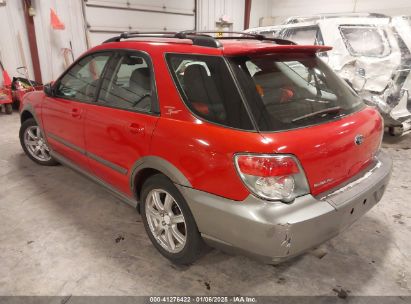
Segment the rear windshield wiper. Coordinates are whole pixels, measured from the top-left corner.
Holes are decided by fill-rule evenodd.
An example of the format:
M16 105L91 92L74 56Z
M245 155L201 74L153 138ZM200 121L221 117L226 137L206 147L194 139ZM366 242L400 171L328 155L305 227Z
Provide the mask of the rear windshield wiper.
M294 122L311 117L316 116L320 114L324 114L333 113L341 111L342 108L340 106L336 106L336 107L327 108L325 109L310 113L300 116L296 118L292 119L292 122Z

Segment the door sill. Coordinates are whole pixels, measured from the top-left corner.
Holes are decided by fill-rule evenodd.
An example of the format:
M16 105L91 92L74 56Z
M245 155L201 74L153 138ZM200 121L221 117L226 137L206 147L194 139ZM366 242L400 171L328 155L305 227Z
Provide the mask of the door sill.
M77 165L60 154L54 151L53 151L49 154L59 162L68 167L90 179L96 183L102 186L112 194L121 200L136 209L138 204L136 200L125 195L117 190L112 186L105 182L88 172L81 168Z

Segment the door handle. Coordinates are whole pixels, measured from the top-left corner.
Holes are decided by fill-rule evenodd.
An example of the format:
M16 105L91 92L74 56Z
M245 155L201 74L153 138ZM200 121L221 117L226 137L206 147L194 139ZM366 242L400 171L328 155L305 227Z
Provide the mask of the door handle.
M144 126L142 126L136 123L131 123L129 126L129 131L134 134L143 134L144 132Z
M71 113L72 117L76 118L80 118L81 116L81 109L77 108L72 108Z

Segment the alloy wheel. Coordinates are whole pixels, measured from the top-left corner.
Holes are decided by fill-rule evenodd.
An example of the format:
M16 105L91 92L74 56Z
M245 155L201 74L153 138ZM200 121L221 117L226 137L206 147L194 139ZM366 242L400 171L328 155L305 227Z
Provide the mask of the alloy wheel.
M146 203L145 213L150 230L156 241L167 251L171 253L177 253L184 249L187 238L187 229L185 219L180 207L171 194L164 190L160 189L152 189L146 197Z
M29 126L24 132L24 143L27 150L34 158L38 160L43 162L51 160L50 151L43 136L39 126Z

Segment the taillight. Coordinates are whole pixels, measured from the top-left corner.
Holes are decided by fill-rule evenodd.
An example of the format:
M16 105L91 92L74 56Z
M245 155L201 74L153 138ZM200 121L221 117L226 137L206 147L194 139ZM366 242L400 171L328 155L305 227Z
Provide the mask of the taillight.
M244 183L253 194L264 199L271 200L280 200L284 202L292 202L296 197L309 193L309 189L307 181L303 171L298 161L294 156L288 155L269 155L247 154L236 154L234 159L237 170Z

